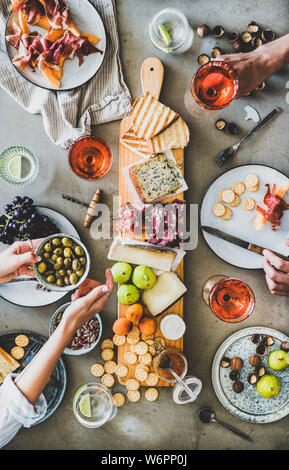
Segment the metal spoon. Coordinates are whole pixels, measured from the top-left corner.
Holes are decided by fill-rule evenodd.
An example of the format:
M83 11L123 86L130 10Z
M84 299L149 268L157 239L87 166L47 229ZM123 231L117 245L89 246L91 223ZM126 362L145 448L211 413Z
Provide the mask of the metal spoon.
M252 442L252 441L251 437L244 433L231 426L224 423L218 420L217 419L214 411L209 408L204 408L199 411L199 418L202 423L210 424L211 423L216 423L235 434L240 437L248 441Z
M165 370L169 370L172 375L173 375L177 382L181 385L191 398L195 399L196 397L192 390L187 385L174 371L170 366L171 366L171 357L170 359L169 355L165 355L161 360L161 361L158 366L160 369Z
M255 135L266 125L270 122L273 117L282 111L282 108L277 107L274 109L252 129L236 144L223 150L216 158L216 162L218 167L222 167L229 159L233 157L241 145L245 142L251 137Z

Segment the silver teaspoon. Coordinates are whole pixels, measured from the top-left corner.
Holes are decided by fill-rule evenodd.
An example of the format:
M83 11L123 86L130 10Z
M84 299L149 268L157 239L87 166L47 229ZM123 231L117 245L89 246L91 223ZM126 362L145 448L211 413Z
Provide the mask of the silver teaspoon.
M235 434L240 437L248 441L252 442L252 441L251 437L233 427L218 420L217 419L214 411L209 408L204 408L199 411L199 418L201 422L206 424L215 423L221 426Z

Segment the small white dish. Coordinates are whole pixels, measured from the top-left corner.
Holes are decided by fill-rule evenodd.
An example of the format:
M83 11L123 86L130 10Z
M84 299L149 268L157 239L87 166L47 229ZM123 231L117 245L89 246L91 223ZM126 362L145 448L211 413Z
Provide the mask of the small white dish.
M161 319L160 325L160 329L165 338L169 340L173 340L175 341L183 337L184 334L186 329L186 326L184 321L179 315L175 314L169 314L165 316Z

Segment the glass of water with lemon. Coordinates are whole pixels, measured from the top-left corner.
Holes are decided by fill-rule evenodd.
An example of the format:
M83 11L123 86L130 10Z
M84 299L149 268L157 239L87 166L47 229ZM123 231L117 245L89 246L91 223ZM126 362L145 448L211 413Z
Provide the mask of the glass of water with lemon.
M100 427L115 417L117 410L116 406L113 405L112 398L110 391L100 383L88 383L79 388L75 394L73 401L73 412L79 422L84 426L90 428L96 428Z
M23 147L16 146L6 149L0 156L0 176L6 181L11 184L22 186L26 186L33 183L38 175L39 169L39 160L27 149Z
M194 37L194 33L186 17L182 12L175 8L166 8L157 13L152 19L148 27L148 32L150 40L155 47L159 50L166 53L183 53L191 47Z

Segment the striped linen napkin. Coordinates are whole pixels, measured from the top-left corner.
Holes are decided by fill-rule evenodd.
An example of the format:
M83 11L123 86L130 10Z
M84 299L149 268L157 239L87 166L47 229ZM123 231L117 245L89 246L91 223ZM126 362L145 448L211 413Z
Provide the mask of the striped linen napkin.
M5 21L11 8L11 0L0 0L0 32L1 36L0 55L0 85L15 101L32 114L41 114L45 130L50 139L56 144L64 148L68 148L74 140L83 135L91 135L91 126L120 119L129 113L131 106L131 96L123 78L122 70L119 53L119 43L116 20L114 0L89 0L97 9L104 23L107 35L107 52L101 69L90 82L72 91L59 93L52 91L45 90L32 84L23 78L15 69L5 51Z

